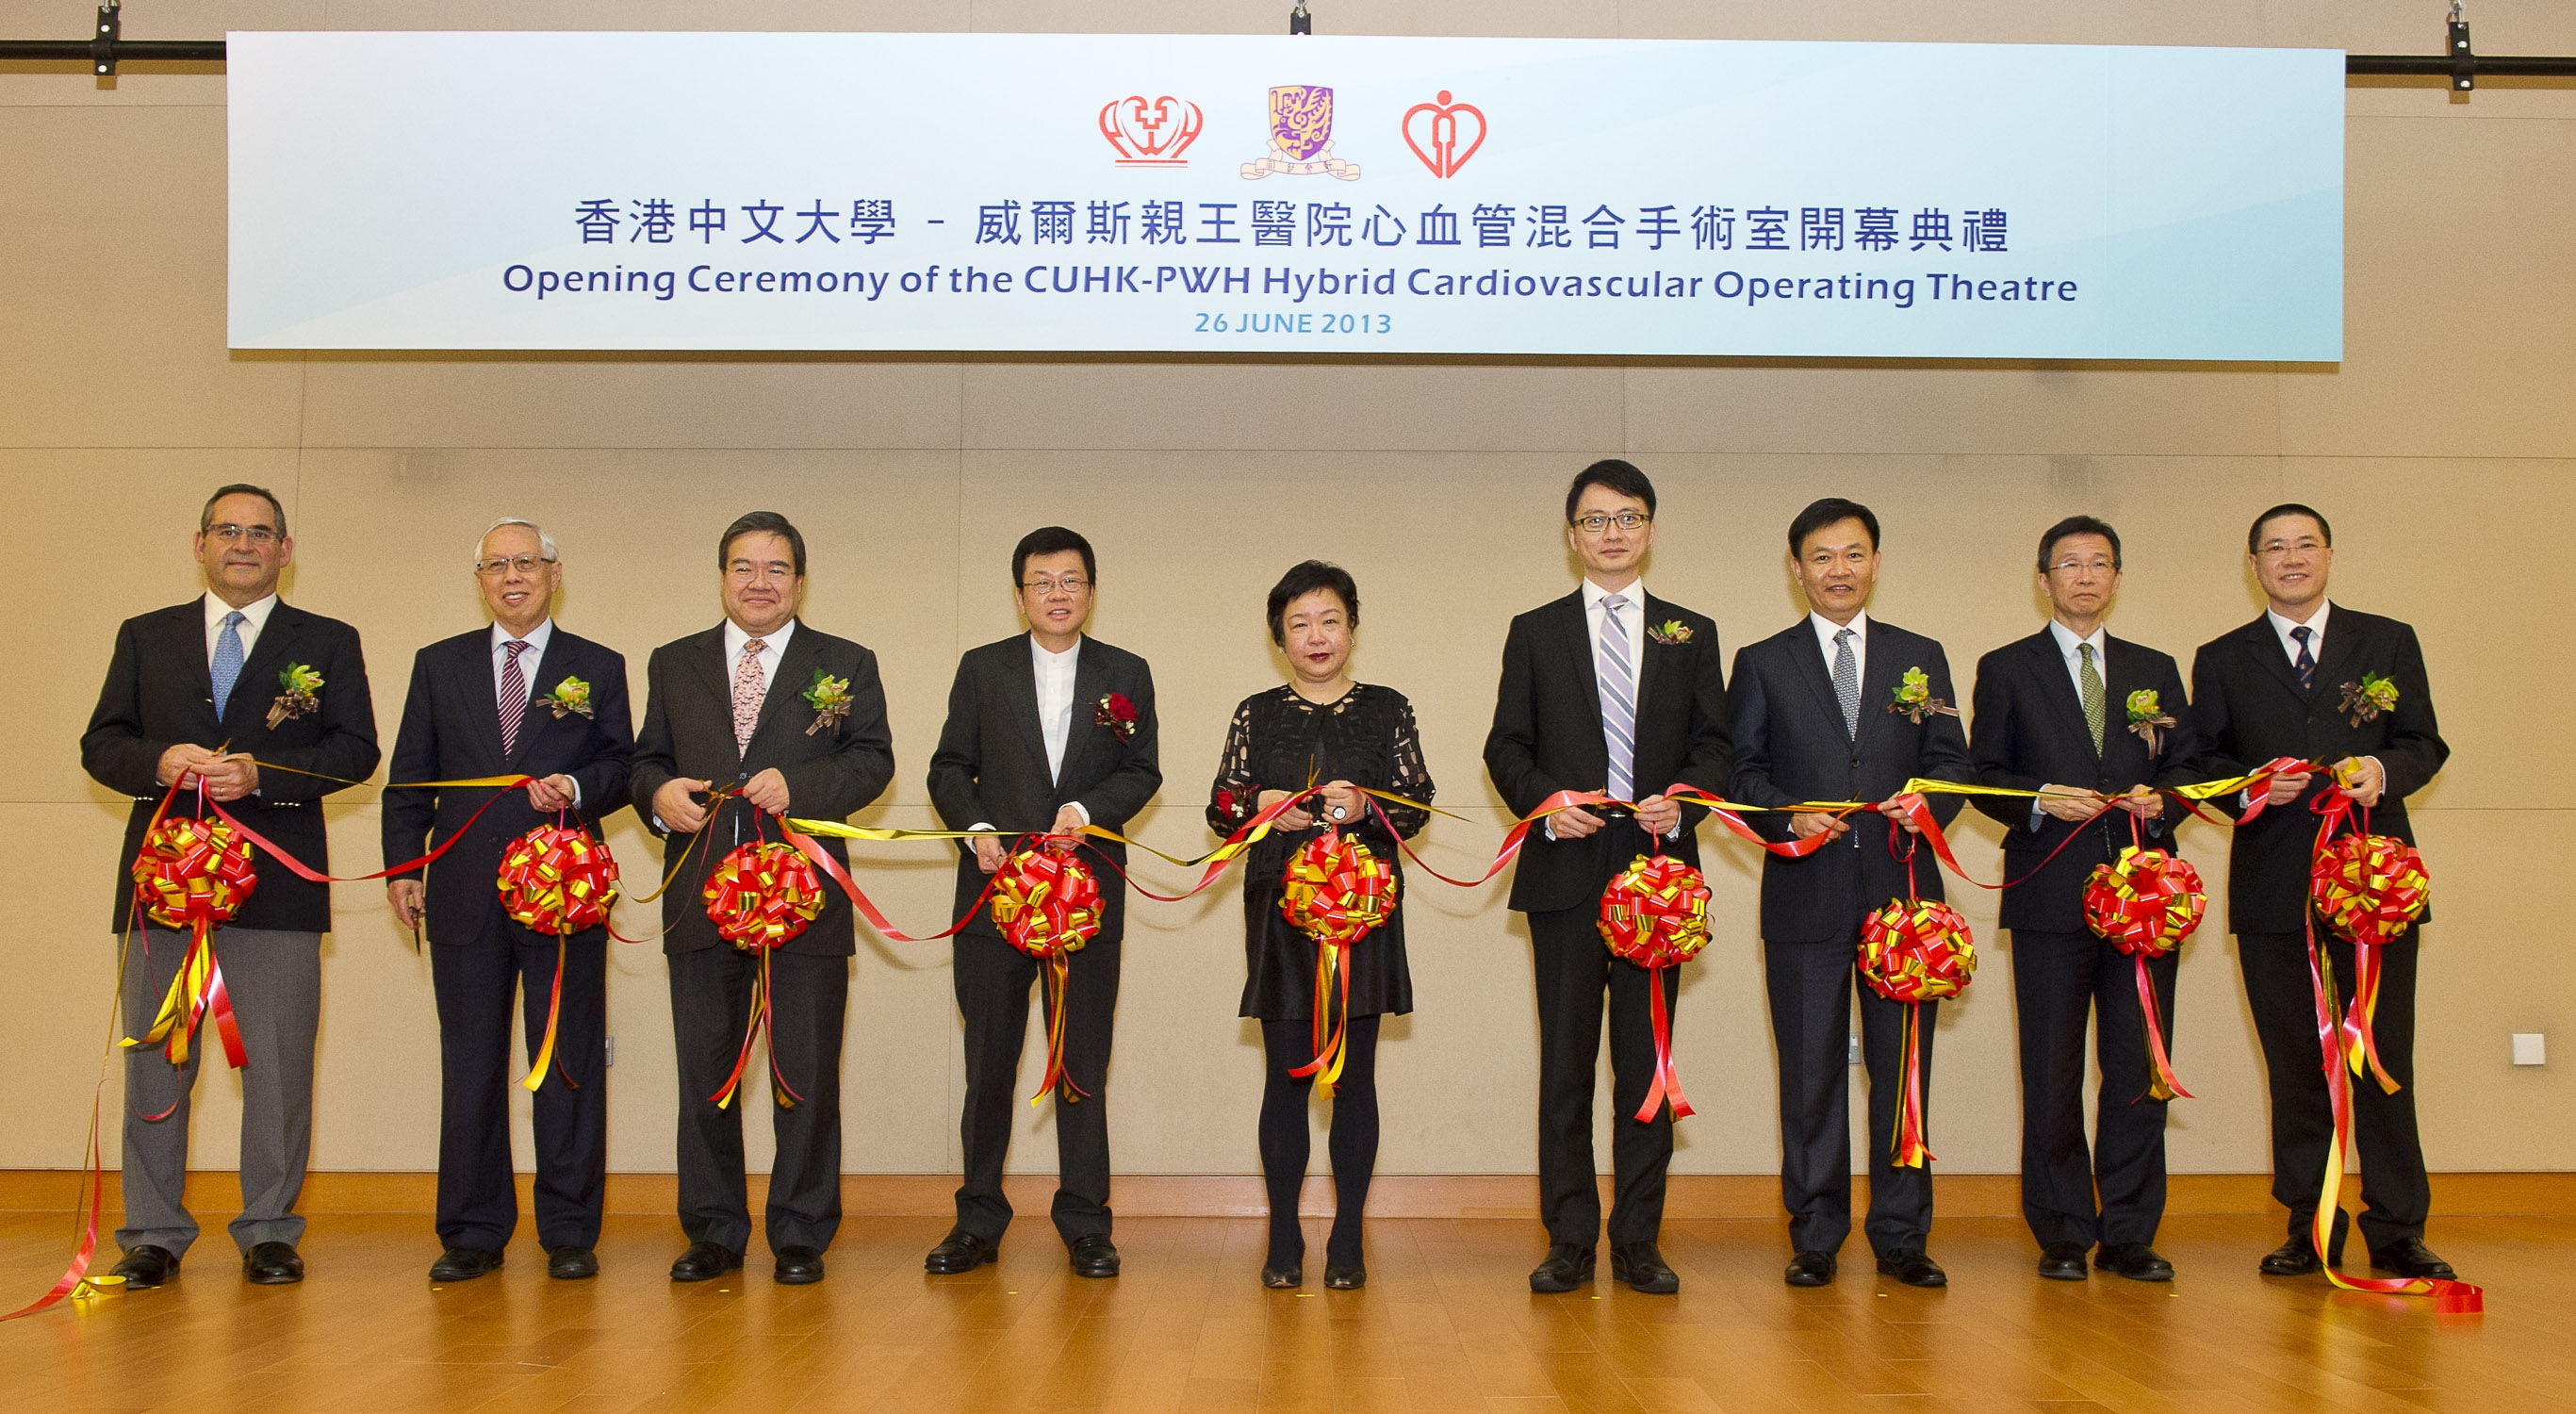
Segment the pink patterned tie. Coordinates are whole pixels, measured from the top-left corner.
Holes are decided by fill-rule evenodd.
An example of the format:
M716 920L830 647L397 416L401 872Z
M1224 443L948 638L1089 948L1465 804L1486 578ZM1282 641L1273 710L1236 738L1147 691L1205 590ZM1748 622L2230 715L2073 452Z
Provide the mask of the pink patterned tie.
M751 638L745 644L734 679L732 701L734 732L739 752L746 751L755 729L766 691L766 677L760 663L760 655L765 646L764 639Z
M497 707L505 758L514 752L516 736L524 718L528 699L527 683L521 665L521 654L530 646L523 640L512 639L504 644L508 656L501 675Z

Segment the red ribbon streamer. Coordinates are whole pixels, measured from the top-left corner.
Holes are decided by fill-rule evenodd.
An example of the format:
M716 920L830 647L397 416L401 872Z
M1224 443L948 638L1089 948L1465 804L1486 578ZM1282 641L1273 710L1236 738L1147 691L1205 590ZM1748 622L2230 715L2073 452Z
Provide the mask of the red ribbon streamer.
M2150 960L2174 951L2196 930L2205 915L2207 900L2198 871L2187 862L2164 851L2131 846L2114 862L2096 866L2084 886L2083 901L2088 928L2133 958L2150 1066L2149 1097L2162 1101L2194 1097L2179 1083L2171 1064L2149 966Z
M1396 907L1397 883L1392 868L1359 841L1330 826L1291 857L1284 874L1281 907L1284 918L1315 942L1317 951L1316 990L1313 1020L1314 1060L1289 1072L1295 1077L1318 1076L1318 1089L1328 1097L1342 1069L1346 1049L1349 996L1348 948L1384 923ZM1338 978L1339 1009L1332 1005Z
M1046 965L1050 982L1047 1068L1040 1087L1031 1097L1032 1105L1054 1092L1067 1104L1088 1096L1071 1078L1064 1059L1070 953L1081 950L1098 931L1103 917L1097 878L1074 855L1074 841L1057 836L1012 853L995 873L990 891L993 920L1008 944Z
M1655 1078L1634 1119L1649 1123L1668 1100L1676 1121L1695 1113L1681 1090L1672 1052L1662 973L1695 955L1708 943L1706 912L1711 892L1702 873L1677 857L1658 854L1638 856L1606 886L1599 907L1598 929L1612 954L1650 972L1651 1019L1656 1051Z
M1860 980L1883 998L1905 1005L1903 1103L1891 1143L1896 1167L1919 1167L1937 1159L1928 1148L1922 1098L1920 1003L1957 995L1965 990L1974 972L1975 952L1966 919L1943 902L1910 898L1890 901L1863 921L1857 970Z

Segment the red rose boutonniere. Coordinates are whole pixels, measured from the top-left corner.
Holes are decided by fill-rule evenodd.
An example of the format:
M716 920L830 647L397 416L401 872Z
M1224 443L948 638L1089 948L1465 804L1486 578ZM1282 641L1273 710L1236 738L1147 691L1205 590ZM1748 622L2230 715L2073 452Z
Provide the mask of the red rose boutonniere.
M1095 705L1094 725L1107 727L1122 744L1131 741L1135 731L1139 715L1133 703L1122 694L1112 692L1101 698Z
M1231 819L1238 814L1236 797L1230 789L1220 788L1216 794L1215 801L1220 811Z

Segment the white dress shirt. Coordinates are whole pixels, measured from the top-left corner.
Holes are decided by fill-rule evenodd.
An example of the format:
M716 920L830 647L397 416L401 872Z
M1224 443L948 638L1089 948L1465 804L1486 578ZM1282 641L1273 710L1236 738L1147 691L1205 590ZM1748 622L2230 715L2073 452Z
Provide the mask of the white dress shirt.
M1644 602L1647 596L1641 578L1616 591L1605 590L1587 577L1581 582L1585 622L1596 674L1596 684L1607 675L1608 667L1602 653L1602 625L1605 615L1616 615L1627 643L1632 691L1640 684L1646 640ZM1625 597L1626 602L1614 610L1604 608L1604 600L1614 592ZM1551 819L1542 824L1548 839L1557 839ZM1678 838L1678 828L1666 834L1667 839ZM1642 700L1637 705L1642 716Z
M527 634L523 641L529 646L520 654L520 669L522 677L520 708L523 713L535 686L535 674L551 640L552 624L550 616ZM490 650L494 680L496 716L502 709L500 695L503 674L510 658L505 645L515 640L496 621L490 631ZM574 778L571 795L574 807L578 810L581 800L580 783Z
M246 665L268 618L279 602L278 596L273 593L240 609L246 620L237 629ZM223 620L234 608L209 590L202 598L208 661L211 666Z
M2267 618L2279 639L2285 653L2294 665L2299 655L2299 645L2290 635L2294 628L2304 627L2309 630L2308 649L2314 661L2321 664L2323 660L2323 646L2331 605L2321 600L2313 616L2303 625L2274 610L2267 609Z
M1836 635L1846 628L1852 631L1851 649L1857 671L1856 682L1866 682L1866 665L1867 617L1865 609L1857 612L1848 624L1838 625L1822 615L1811 611L1809 621L1817 636L1829 680L1838 652L1835 641Z
M2095 671L2102 680L2105 693L2105 742L2111 729L2107 679L2107 628L2099 625L2091 636L2080 639L2060 621L2052 618L2048 626L2062 657L2080 704L2083 694L2081 645L2092 645ZM2029 828L2035 832L2042 826L2043 812L2035 799L2029 818Z
M793 617L779 628L762 636L764 647L759 660L764 680L763 705L769 690L775 689L780 663L797 625ZM725 685L729 702L733 682L740 669L742 653L752 636L728 616L723 625Z
M1037 708L1052 782L1060 777L1072 725L1076 671L1081 648L1079 636L1072 647L1060 654L1046 649L1032 633L1029 640L1034 674Z

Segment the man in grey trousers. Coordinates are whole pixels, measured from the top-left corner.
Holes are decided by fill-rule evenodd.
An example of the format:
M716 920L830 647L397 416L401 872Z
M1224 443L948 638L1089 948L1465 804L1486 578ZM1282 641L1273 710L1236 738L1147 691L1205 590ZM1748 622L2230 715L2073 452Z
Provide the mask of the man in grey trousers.
M121 1001L129 1038L148 1035L190 948L191 934L149 922L137 907L129 870L155 815L220 820L217 807L316 872L329 872L321 797L372 774L380 756L359 636L350 625L292 608L278 599L278 580L293 555L282 503L263 487L225 485L206 502L192 545L208 586L204 596L125 621L81 749L84 769L104 786L134 798L116 877L114 924L126 953ZM210 932L215 974L236 1022L244 1095L239 1162L243 1212L229 1225L251 1283L300 1282L303 1220L294 1210L307 1165L322 933L330 927L329 885L301 880L267 849L253 846L254 883L237 913ZM127 1049L119 1275L131 1290L160 1286L175 1273L200 1229L184 1205L190 1093L207 1050L232 1051L216 1006L175 1063L167 1040Z

